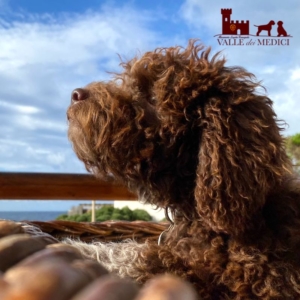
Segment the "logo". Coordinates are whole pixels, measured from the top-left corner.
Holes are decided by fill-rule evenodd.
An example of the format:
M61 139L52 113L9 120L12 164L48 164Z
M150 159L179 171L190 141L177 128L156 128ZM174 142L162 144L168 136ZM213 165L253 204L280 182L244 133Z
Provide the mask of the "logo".
M235 21L231 20L232 9L221 9L222 23L222 34L218 34L213 37L217 37L218 45L225 46L255 46L253 45L262 46L290 46L290 41L291 35L289 35L284 27L284 22L280 20L276 21L272 20L266 23L252 26L251 29L255 30L255 34L250 34L250 20Z

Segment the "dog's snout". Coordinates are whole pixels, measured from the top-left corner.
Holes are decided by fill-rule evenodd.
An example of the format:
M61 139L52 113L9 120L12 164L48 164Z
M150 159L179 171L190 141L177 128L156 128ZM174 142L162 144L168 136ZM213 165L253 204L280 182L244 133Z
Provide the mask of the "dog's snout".
M88 91L82 88L78 88L74 90L73 89L71 96L71 100L75 102L80 101L86 100L87 99L89 95Z

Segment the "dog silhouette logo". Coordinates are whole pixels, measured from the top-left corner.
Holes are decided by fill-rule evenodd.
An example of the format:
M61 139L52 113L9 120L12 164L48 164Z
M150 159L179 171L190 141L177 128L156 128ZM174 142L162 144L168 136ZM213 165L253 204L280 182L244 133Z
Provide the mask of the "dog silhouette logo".
M275 23L272 19L268 24L264 25L253 25L255 26L259 29L258 30L256 34L258 37L261 32L262 31L266 31L268 32L268 36L272 36L271 35L272 26L276 24ZM277 37L281 37L281 36L285 37L289 36L283 26L283 21L278 21L277 24L278 25L277 29L277 33L278 33Z
M285 23L281 20L277 21L271 20L267 23L260 25L253 25L256 29L254 34L250 33L250 20L231 20L232 8L221 9L222 21L222 33L214 36L218 38L218 42L220 45L241 46L247 45L251 46L255 45L276 46L274 45L281 46L289 46L289 38L293 36L288 34L283 25ZM277 24L277 34L275 32ZM247 42L246 39L250 39Z
M277 29L278 35L277 35L278 37L282 36L287 37L288 35L286 31L283 26L283 22L282 21L278 21L277 24L278 25Z
M255 26L259 29L258 30L256 34L258 37L261 32L262 31L266 31L268 32L268 36L272 36L271 35L272 26L276 24L275 23L272 19L268 24L262 25L253 25Z

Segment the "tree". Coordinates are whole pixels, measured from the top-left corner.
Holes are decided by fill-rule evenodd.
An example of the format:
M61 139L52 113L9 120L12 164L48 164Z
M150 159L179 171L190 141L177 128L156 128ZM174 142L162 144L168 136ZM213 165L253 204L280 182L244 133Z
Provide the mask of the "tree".
M286 148L287 152L293 163L295 171L300 174L300 133L297 133L297 134L290 136L286 138Z
M121 213L123 217L123 220L134 221L132 220L137 220L134 216L134 211L131 210L131 208L130 210L128 206L126 206L121 209Z
M100 209L96 210L96 214L95 212L96 217L96 221L102 221L111 220L111 217L114 211L114 207L111 205L103 205ZM89 220L91 220L90 218Z
M121 209L115 208L111 205L103 205L100 209L96 210L96 221L117 220L136 221L134 220L150 221L153 219L148 212L144 210L140 209L136 209L132 211L128 206L124 207ZM65 214L59 216L56 220L64 220L80 222L87 222L91 221L91 211L83 214L77 215L73 215L69 216Z
M147 211L140 209L135 209L133 212L133 219L136 220L140 220L151 221L152 219L152 218Z

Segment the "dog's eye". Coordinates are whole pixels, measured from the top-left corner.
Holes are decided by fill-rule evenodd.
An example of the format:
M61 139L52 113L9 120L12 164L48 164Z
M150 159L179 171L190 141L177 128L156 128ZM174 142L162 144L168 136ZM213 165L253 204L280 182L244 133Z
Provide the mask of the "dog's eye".
M149 98L148 102L152 105L154 105L156 102L156 100L154 96L153 96Z

